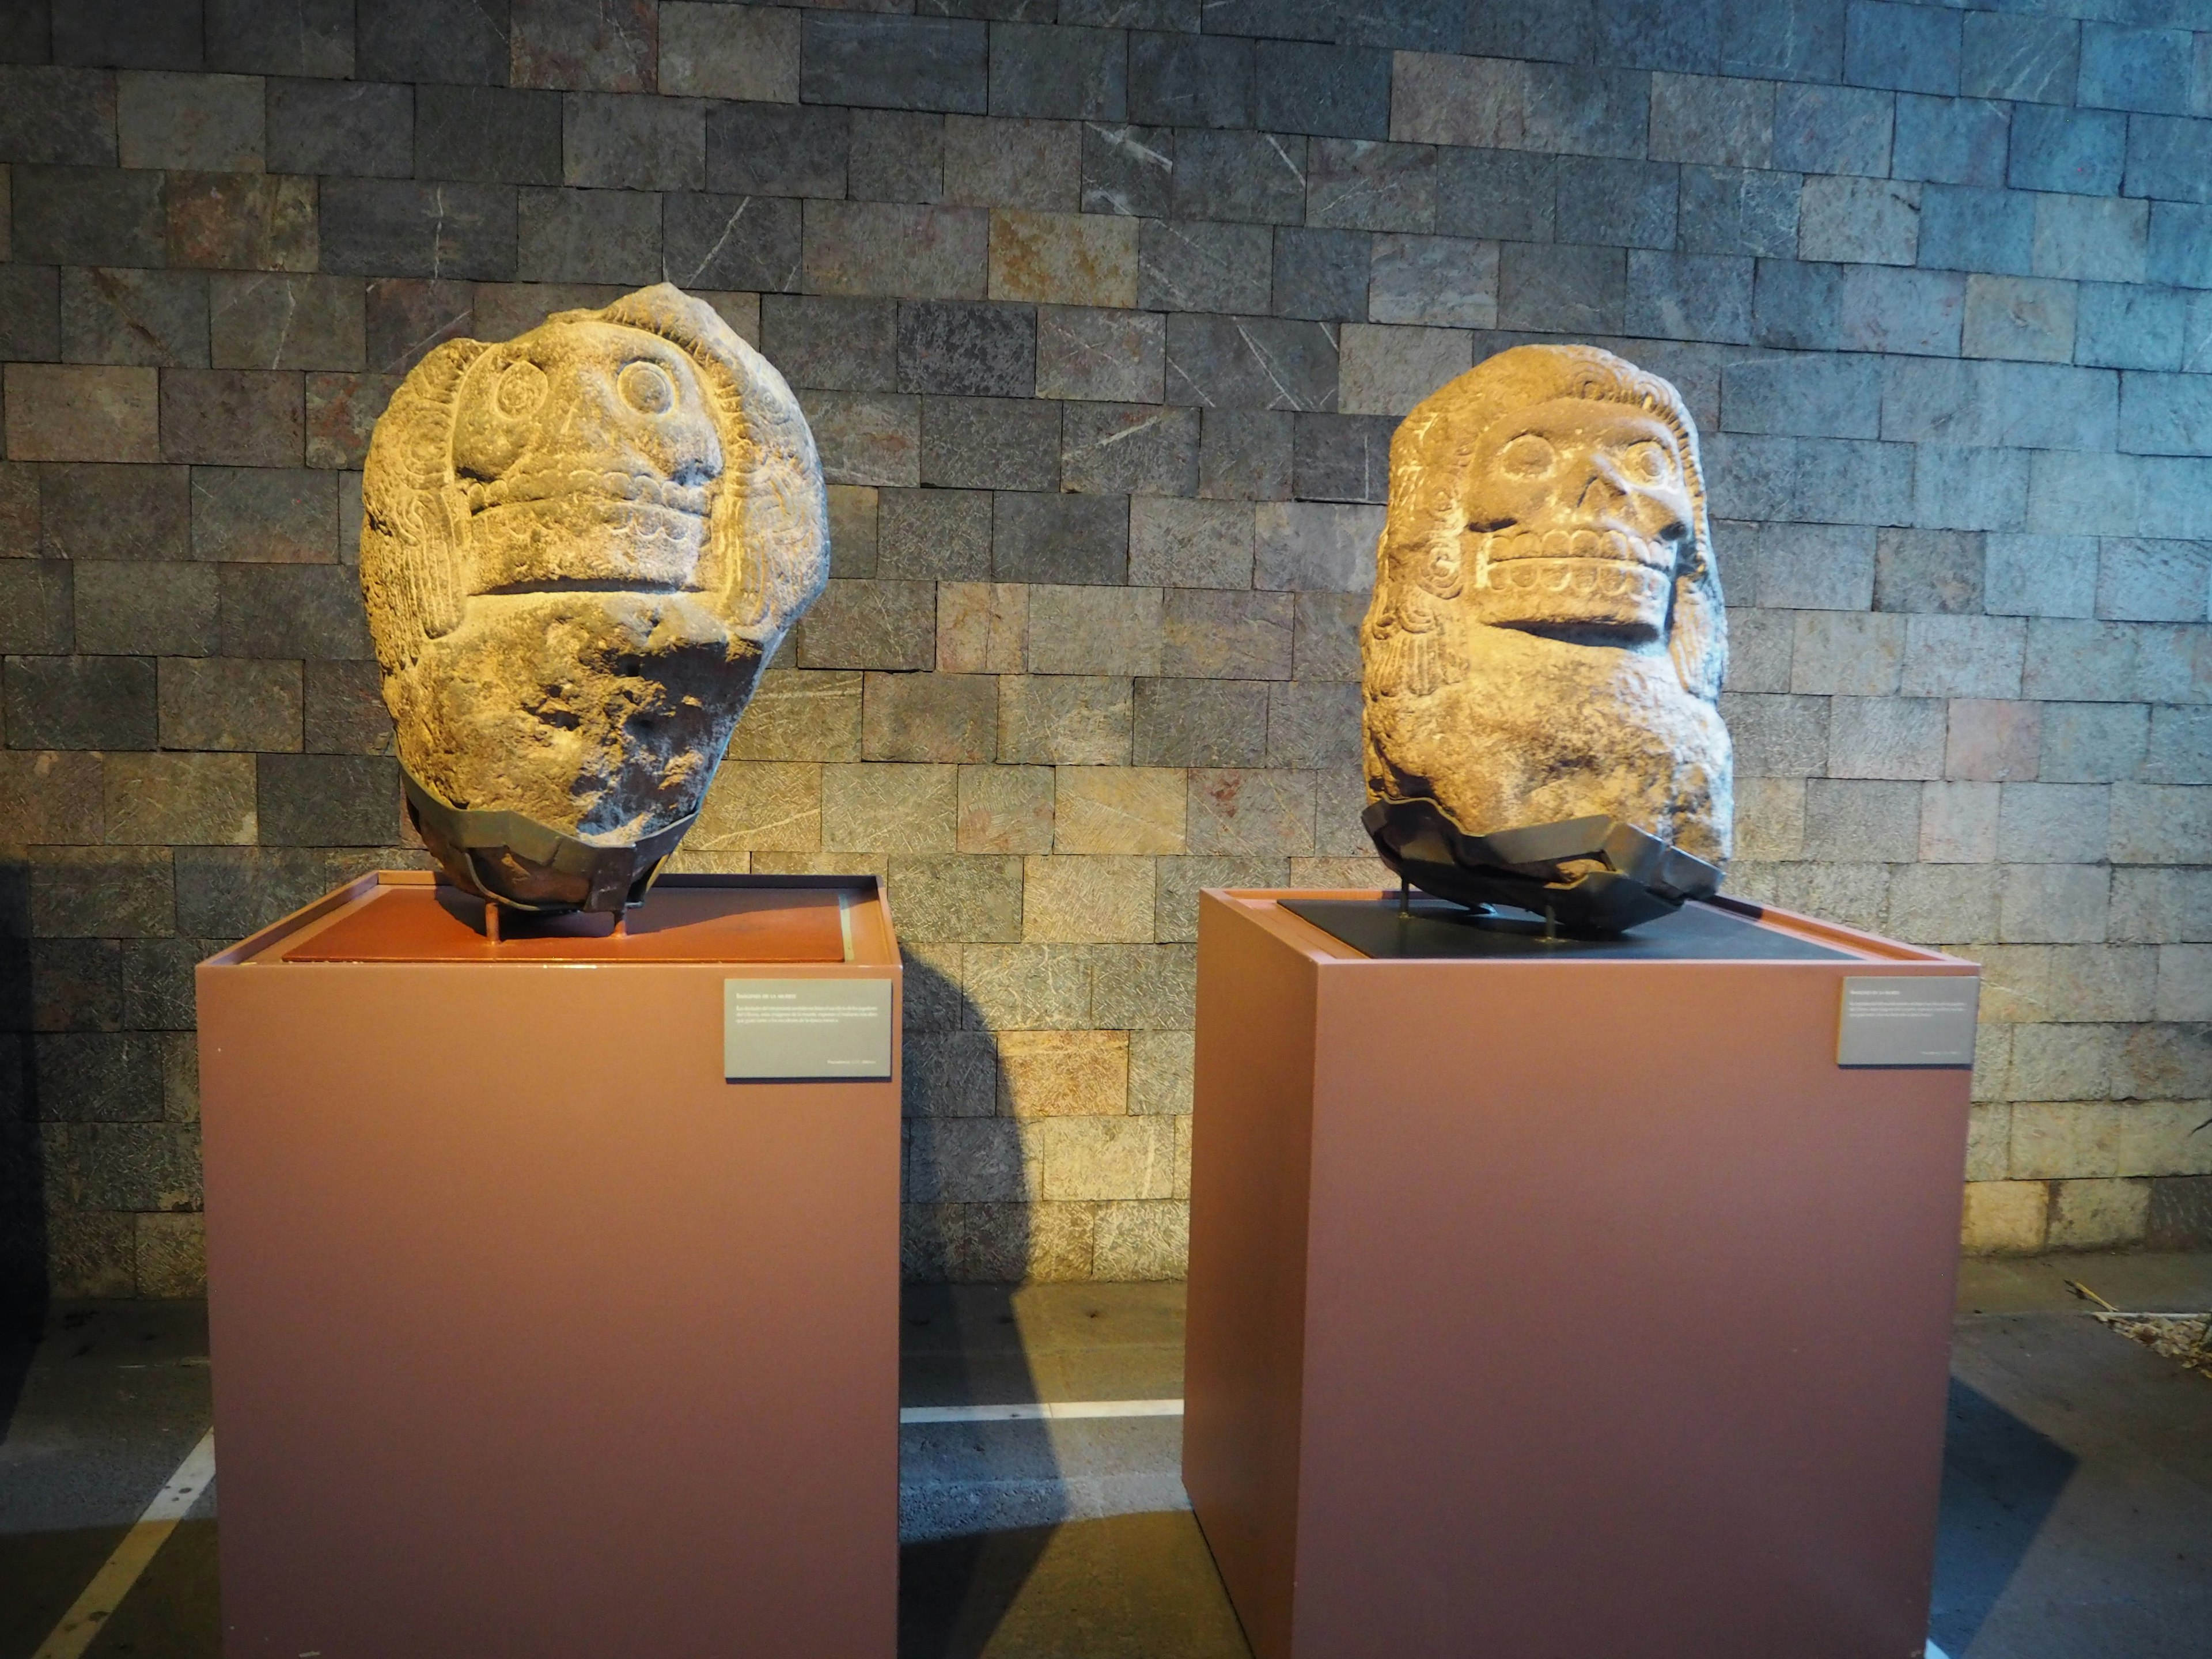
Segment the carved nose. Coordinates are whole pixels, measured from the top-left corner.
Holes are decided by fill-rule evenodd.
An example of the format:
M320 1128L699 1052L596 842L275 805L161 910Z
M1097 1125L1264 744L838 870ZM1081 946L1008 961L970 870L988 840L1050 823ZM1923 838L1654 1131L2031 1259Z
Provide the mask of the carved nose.
M1585 514L1597 514L1616 507L1626 499L1626 491L1601 471L1594 470L1577 502L1577 509Z

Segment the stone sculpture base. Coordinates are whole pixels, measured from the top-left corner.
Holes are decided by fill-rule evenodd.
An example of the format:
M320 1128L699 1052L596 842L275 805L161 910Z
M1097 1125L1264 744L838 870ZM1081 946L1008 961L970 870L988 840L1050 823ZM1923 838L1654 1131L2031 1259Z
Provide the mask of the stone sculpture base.
M891 1659L896 1629L900 960L883 900L870 878L669 878L613 939L586 921L493 945L465 902L422 875L383 873L354 883L201 966L198 981L225 1651L237 1659L316 1652L369 1659L603 1659L607 1654L754 1651L811 1659ZM724 981L820 977L890 981L893 1077L883 1082L726 1083Z
M1769 911L1768 925L1836 953L1799 960L1620 959L1585 943L1570 955L1371 960L1277 903L1352 895L1208 891L1200 916L1184 1453L1184 1483L1258 1659L1464 1659L1790 1654L1793 1659L1891 1659L1918 1652L1928 1626L1970 1073L1965 1068L1841 1070L1836 1062L1843 977L1975 974L1971 963Z

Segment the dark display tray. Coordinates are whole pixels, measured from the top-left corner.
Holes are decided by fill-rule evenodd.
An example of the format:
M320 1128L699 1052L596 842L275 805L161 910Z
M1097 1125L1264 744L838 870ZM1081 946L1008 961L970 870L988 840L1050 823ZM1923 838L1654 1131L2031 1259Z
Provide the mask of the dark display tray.
M1502 909L1486 918L1436 899L1415 899L1406 915L1395 897L1377 899L1283 900L1280 906L1370 958L1480 958L1498 957L1676 960L1850 960L1850 953L1811 942L1722 908L1695 902L1620 935L1605 938L1547 938L1540 918Z

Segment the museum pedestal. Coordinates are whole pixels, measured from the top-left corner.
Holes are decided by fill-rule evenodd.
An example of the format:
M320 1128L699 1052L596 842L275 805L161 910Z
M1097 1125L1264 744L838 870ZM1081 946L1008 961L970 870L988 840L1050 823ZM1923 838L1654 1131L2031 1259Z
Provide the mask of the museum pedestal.
M605 1659L608 1655L746 1653L890 1659L896 1621L900 959L883 897L872 878L672 877L610 938L605 916L484 937L480 904L414 872L367 876L202 965L198 977L225 1653L255 1659ZM804 1076L810 1047L878 1048L830 1080L737 1081L758 1038L786 1040L777 1072Z
M1479 958L1368 957L1284 903L1353 899L1387 945L1397 896L1207 891L1200 925L1184 1483L1258 1659L1910 1658L1927 1633L1969 1087L1974 965L1838 927L1721 902L1607 946L1484 939ZM1942 1012L1951 1036L1917 1049L1892 1037L1915 1023L1840 1018L1847 997L1879 1012ZM1869 1030L1880 1051L1954 1064L1841 1065Z

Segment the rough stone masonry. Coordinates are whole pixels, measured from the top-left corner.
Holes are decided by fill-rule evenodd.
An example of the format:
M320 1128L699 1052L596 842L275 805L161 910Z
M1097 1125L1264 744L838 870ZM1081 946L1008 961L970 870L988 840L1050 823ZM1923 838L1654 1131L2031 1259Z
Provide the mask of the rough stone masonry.
M1964 951L1988 974L1966 1236L1980 1250L2212 1239L2212 6L2200 0L2057 0L1996 9L1846 0L919 0L921 15L630 0L36 0L0 9L0 1205L13 1289L163 1296L199 1283L191 964L350 872L412 860L355 574L365 438L398 376L447 337L497 339L662 279L706 297L797 389L830 479L834 580L765 677L685 856L720 868L881 871L911 954L907 1262L919 1277L1140 1278L1182 1269L1195 889L1373 878L1359 820L1358 647L1396 418L1480 357L1534 339L1602 344L1680 386L1703 436L1733 650L1722 704L1737 748L1735 890Z

